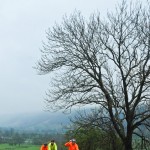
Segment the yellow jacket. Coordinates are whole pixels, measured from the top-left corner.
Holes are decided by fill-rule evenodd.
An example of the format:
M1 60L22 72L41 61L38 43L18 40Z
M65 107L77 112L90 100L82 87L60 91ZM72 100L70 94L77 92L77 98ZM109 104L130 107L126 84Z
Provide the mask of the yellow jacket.
M48 150L57 150L57 146L55 142L53 145L50 143L48 145Z

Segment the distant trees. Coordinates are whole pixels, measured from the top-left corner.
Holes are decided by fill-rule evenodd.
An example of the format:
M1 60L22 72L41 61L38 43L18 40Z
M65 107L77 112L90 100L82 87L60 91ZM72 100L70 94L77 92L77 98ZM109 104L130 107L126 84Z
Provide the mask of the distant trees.
M0 134L1 132L0 137L0 143L8 143L10 145L19 145L19 146L24 143L24 142L26 138L27 137L23 136L25 134L22 134L18 132L17 132L12 128L8 129L0 129Z
M135 135L143 140L146 139L146 135L142 128L150 132L150 123L149 125L150 117L150 10L148 2L146 7L136 4L136 6L132 5L128 5L124 0L121 5L119 5L114 13L108 13L106 20L102 20L99 14L93 14L87 21L80 13L76 12L69 17L64 17L63 21L61 25L56 24L54 27L47 32L47 42L43 46L41 60L38 61L37 68L40 74L45 74L52 73L53 79L51 83L52 88L47 93L46 101L47 103L47 109L60 110L60 109L69 110L74 106L82 106L94 104L97 108L97 111L93 118L87 123L93 125L97 123L104 129L109 126L114 129L115 133L121 140L125 150L132 150L133 135Z
M44 143L48 142L52 139L55 138L55 139L58 143L62 143L61 142L59 139L64 137L64 135L63 134L58 137L56 133L47 133L43 131L43 133L39 132L35 130L36 131L21 131L16 129L10 128L12 129L6 128L8 129L0 129L0 142L1 144L6 143L13 146L17 145L19 146L25 144L29 144L40 145Z

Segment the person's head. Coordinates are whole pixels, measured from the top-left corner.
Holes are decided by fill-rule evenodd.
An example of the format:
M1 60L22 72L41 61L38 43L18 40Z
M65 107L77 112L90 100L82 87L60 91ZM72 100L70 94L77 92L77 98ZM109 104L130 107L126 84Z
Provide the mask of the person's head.
M76 140L74 139L71 140L73 145L74 144L76 143Z
M53 140L51 140L51 145L53 145L55 141Z
M45 148L47 145L47 143L42 144L44 145Z

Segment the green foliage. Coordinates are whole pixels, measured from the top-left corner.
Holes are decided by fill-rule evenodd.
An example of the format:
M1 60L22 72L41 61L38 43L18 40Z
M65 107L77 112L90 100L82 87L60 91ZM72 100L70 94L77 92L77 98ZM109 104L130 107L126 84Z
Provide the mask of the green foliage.
M76 138L77 142L79 146L80 150L109 150L113 149L118 150L123 150L121 140L116 136L114 132L111 131L106 133L99 128L95 127L88 127L86 128L81 128L77 130L76 129L68 131L66 134L66 138L69 139L72 137Z

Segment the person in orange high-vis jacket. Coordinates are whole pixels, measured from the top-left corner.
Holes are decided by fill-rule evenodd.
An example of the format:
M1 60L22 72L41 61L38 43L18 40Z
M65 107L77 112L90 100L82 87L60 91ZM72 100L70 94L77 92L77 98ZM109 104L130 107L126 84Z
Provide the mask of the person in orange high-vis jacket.
M65 143L65 146L68 147L68 150L79 150L78 146L75 139L70 140L69 142Z
M48 150L48 148L47 144L43 144L40 149L41 150Z

